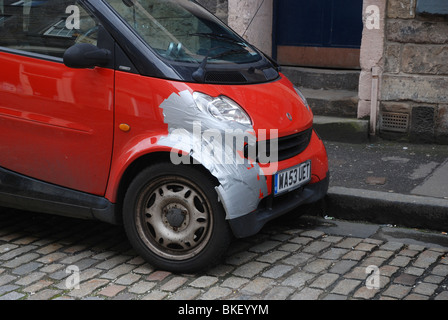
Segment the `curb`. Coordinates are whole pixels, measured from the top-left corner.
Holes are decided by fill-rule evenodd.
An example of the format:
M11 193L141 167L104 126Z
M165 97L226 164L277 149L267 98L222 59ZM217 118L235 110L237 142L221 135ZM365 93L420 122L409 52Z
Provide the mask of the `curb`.
M321 116L315 115L313 125L316 131L323 140L332 141L356 143L364 143L369 142L369 121L349 118L345 118L326 116Z
M374 191L340 187L331 187L326 197L320 205L325 207L323 207L325 215L344 220L363 221L379 224L387 224L410 228L426 229L444 232L448 231L448 200L437 198Z

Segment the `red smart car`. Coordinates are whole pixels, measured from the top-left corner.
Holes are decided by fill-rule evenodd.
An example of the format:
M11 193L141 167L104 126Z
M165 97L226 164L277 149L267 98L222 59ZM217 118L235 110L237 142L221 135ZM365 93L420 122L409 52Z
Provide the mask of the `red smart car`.
M266 222L303 204L315 202L325 196L329 182L327 157L324 145L313 129L313 115L304 97L280 72L276 63L237 35L205 9L192 0L49 0L33 1L1 0L0 9L0 205L25 210L99 220L123 225L133 247L155 267L176 272L193 272L215 264L226 250L233 236L246 237L257 233Z

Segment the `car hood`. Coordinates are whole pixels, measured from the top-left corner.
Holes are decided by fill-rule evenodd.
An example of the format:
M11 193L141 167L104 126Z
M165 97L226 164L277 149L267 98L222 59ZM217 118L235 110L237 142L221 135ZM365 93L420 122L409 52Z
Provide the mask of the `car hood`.
M253 123L253 127L256 132L260 130L267 130L268 134L272 130L278 130L278 136L281 137L291 135L308 129L312 126L313 120L313 114L305 105L295 90L293 85L287 78L282 75L280 79L276 81L262 84L246 85L220 85L208 87L206 91L198 89L198 90L213 96L225 95L239 104L249 115Z

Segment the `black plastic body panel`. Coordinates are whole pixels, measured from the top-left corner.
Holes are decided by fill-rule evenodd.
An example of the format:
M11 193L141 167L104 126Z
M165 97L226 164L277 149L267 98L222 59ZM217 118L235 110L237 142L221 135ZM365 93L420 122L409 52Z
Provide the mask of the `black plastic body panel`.
M297 190L288 193L275 199L271 196L261 203L259 208L253 212L236 219L229 220L229 223L236 238L245 238L257 234L267 222L282 215L292 211L302 205L314 203L324 198L328 191L330 179L330 174L327 172L327 177L324 179L314 184L309 184Z
M86 219L94 219L117 225L118 221L115 210L115 205L103 197L84 193L47 183L31 178L16 173L0 167L0 206L8 207L17 209L65 216Z

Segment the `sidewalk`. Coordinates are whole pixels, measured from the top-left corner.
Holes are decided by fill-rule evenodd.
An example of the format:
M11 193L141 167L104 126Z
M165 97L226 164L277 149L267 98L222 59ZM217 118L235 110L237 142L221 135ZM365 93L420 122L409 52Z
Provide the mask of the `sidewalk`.
M362 142L352 143L331 141L323 136L327 150L331 174L330 188L327 198L317 206L323 216L351 220L362 221L444 232L448 232L448 146L436 145L421 145L377 139L371 142Z

